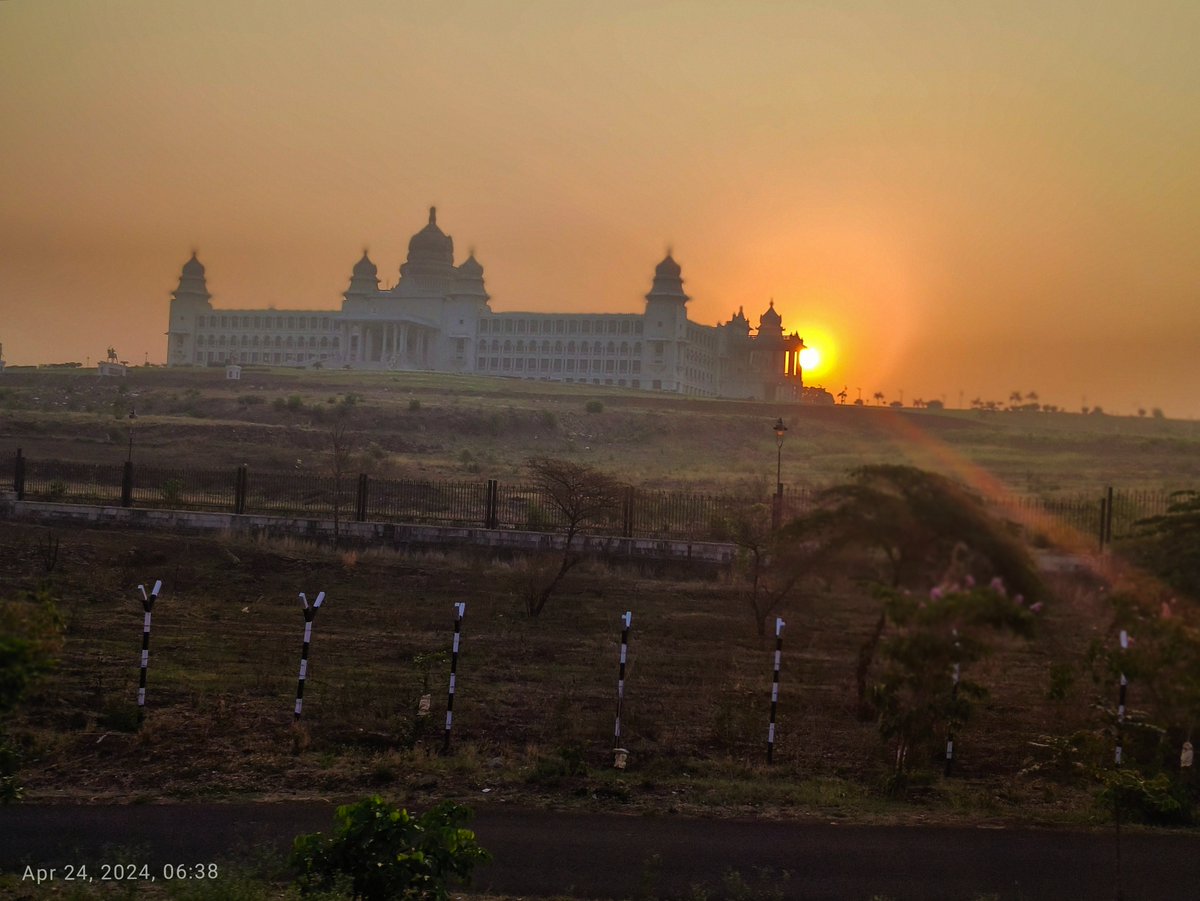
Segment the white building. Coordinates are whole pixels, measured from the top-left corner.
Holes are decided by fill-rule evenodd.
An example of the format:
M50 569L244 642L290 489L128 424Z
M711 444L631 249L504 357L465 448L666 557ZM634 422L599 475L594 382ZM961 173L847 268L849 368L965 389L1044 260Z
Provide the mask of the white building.
M755 334L741 310L720 326L703 326L688 320L680 267L669 254L657 265L643 314L572 314L493 312L484 285L483 268L472 255L456 267L452 238L441 231L431 208L427 225L413 237L396 286L382 290L375 266L365 252L354 267L339 310L216 309L211 305L204 268L194 253L184 266L170 306L167 361L169 366L248 364L382 370L422 370L605 385L701 396L797 401L802 397L801 337L785 334L773 302L762 315Z

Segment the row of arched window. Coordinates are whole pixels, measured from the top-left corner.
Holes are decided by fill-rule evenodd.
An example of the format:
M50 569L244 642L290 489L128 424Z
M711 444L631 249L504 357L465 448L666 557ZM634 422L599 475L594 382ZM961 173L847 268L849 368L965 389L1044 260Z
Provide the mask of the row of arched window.
M272 329L331 330L331 319L323 317L294 316L243 316L223 315L201 315L197 317L197 326L215 328L259 328Z
M641 335L643 331L643 323L639 317L625 316L594 320L576 318L562 319L520 319L507 316L494 319L482 318L479 323L479 332L485 334L579 334Z
M219 346L242 347L269 347L282 348L307 347L313 349L319 348L326 349L330 348L337 349L341 343L338 336L321 336L319 339L315 336L293 338L293 336L246 336L206 335L201 334L196 337L196 347L215 347Z
M631 352L635 356L640 356L642 352L641 342L613 342L564 341L532 340L527 342L523 340L502 340L493 338L478 340L478 352L483 353L534 353L563 355L564 351L568 355L584 354L629 356Z

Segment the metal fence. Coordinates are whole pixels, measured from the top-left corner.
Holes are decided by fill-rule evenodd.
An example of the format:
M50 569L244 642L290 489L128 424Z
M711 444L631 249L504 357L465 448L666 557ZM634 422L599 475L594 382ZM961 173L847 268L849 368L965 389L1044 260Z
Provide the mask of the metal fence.
M29 460L18 451L12 483L17 495L30 500L226 512L310 518L413 523L555 532L565 526L565 516L545 491L535 486L503 483L494 480L467 482L375 479L359 473L337 477L296 472L251 472L245 466L224 470L202 470L133 464L89 464L52 460ZM627 487L607 517L587 527L590 533L695 541L726 539L729 522L758 507L757 515L770 515L776 499ZM1138 520L1165 513L1171 500L1169 492L1146 490L1116 491L1111 489L1088 496L1052 497L1014 496L993 504L999 514L1022 523L1028 530L1050 532L1065 527L1100 536L1102 542L1131 534ZM782 522L807 511L814 502L814 493L806 489L785 490L777 504Z

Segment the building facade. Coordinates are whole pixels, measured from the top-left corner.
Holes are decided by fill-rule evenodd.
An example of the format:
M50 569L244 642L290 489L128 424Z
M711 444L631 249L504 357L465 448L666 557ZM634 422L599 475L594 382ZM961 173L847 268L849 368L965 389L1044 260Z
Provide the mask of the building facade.
M472 254L455 266L452 238L441 231L431 208L427 225L412 237L396 286L382 289L376 267L365 252L354 266L339 311L213 308L204 268L194 253L185 264L170 304L167 358L169 366L260 365L385 370L420 370L603 385L699 396L791 401L804 398L800 352L805 346L798 333L786 334L772 301L754 330L741 310L720 326L704 326L688 320L680 267L669 253L656 267L643 314L526 313L492 311L484 284L483 268Z

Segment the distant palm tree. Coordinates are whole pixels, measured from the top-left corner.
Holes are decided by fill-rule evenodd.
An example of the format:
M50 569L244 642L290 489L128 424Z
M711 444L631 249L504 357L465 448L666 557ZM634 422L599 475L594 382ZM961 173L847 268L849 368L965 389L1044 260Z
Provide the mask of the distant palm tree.
M1035 391L1031 391L1026 394L1026 398L1028 401L1037 402L1039 399L1039 394Z
M844 405L848 396L847 386L843 386L845 387L837 394L840 404Z
M1009 400L1012 405L1019 405L1023 399L1024 395L1021 391L1014 391L1010 393Z
M876 391L873 396L876 401L878 405L882 405L882 403L885 397L884 393L881 391Z

